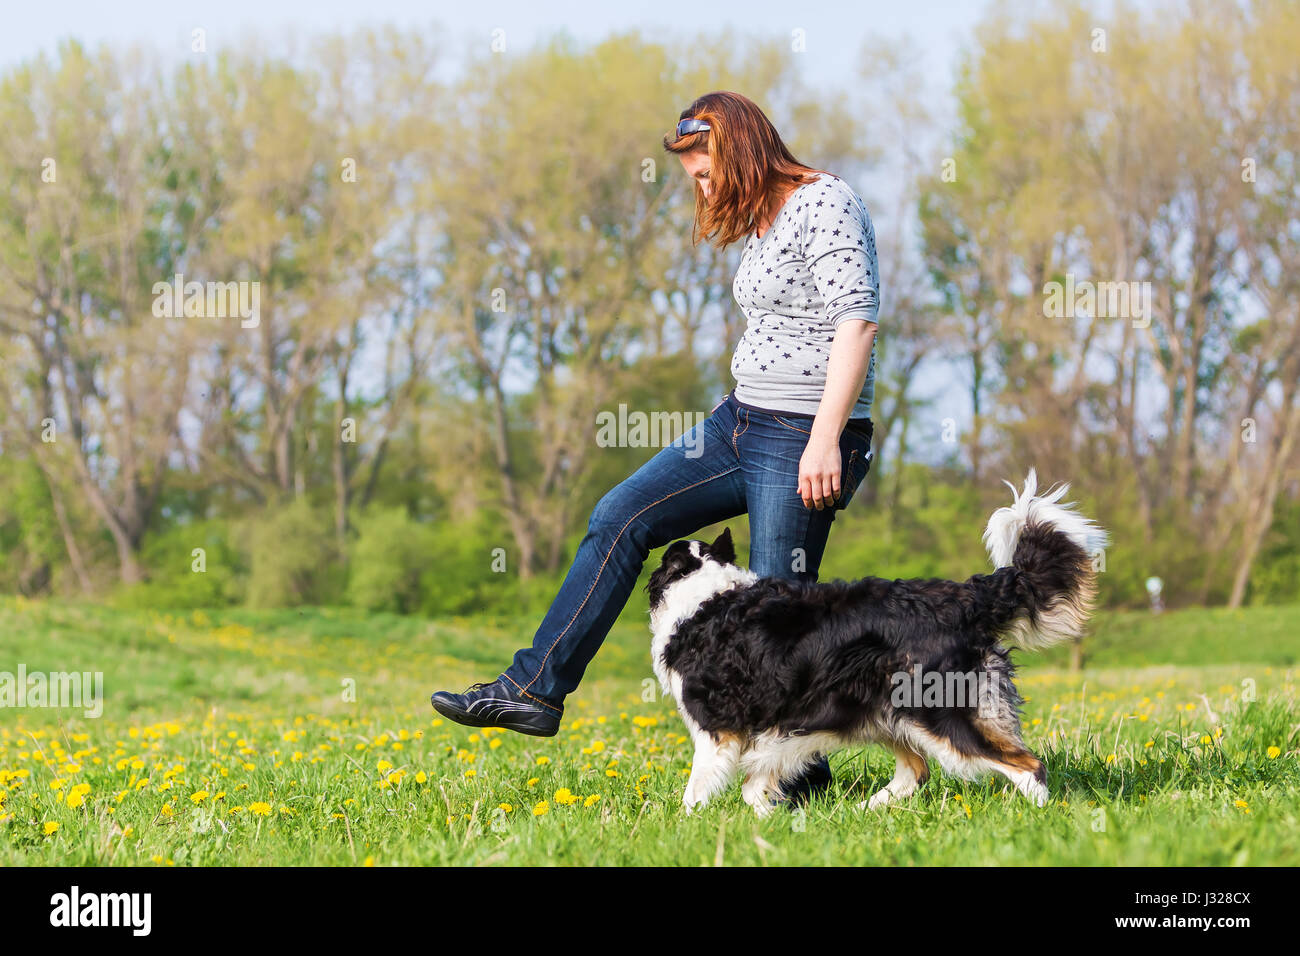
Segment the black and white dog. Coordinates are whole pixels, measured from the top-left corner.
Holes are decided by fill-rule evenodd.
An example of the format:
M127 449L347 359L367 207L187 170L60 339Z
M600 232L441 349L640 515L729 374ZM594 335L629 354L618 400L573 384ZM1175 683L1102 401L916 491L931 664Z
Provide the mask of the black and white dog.
M796 778L818 754L875 740L891 748L897 758L894 778L862 806L874 808L908 797L928 778L928 756L956 776L973 779L991 771L1005 775L1021 793L1041 807L1048 800L1045 767L1021 741L1020 700L1012 682L1014 669L1003 641L1030 650L1080 636L1096 594L1095 554L1108 543L1105 531L1061 501L1068 485L1038 497L1035 471L1030 470L1022 493L1012 487L1013 505L996 510L987 524L983 540L996 571L963 581L862 579L809 584L762 577L737 565L728 528L712 544L685 539L671 544L648 582L654 670L664 691L675 699L695 744L694 761L683 799L689 812L723 790L738 770L744 772L743 797L761 817L770 811L783 782Z

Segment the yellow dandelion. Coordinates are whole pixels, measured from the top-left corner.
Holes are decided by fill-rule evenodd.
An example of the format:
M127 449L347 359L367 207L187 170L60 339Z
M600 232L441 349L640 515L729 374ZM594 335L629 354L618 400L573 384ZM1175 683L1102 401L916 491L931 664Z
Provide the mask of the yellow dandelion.
M1268 759L1277 759L1281 754L1281 749L1276 746L1269 746L1266 752Z
M44 825L44 834L48 836L54 833L59 829L60 825L57 821L47 821Z
M199 790L192 794L189 799L193 803L197 805L203 803L209 795L208 791L204 790Z
M270 816L272 812L272 807L268 802L251 802L248 807L249 811L255 815L265 817Z
M542 801L533 806L533 815L536 817L544 815L549 811L549 806L546 801Z
M536 766L544 766L549 764L552 760L547 756L543 755L536 758Z
M592 794L585 798L583 802L584 808L589 808L596 804L600 799L600 794Z

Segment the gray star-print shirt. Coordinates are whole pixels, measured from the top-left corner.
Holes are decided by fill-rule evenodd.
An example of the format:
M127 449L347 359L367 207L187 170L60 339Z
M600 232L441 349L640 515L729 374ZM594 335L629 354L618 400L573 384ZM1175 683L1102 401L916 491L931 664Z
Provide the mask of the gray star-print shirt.
M830 347L836 330L843 322L858 319L876 322L879 290L874 228L861 197L843 180L826 172L793 191L762 238L749 235L733 285L733 296L747 317L747 327L733 356L730 369L736 381L735 396L741 403L815 417L824 391ZM873 345L865 381L850 418L869 418L874 395L875 349Z

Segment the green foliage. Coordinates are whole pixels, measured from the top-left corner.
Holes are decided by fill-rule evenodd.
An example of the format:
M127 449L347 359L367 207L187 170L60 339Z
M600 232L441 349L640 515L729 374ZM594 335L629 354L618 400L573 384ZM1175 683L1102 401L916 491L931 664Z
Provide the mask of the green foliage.
M438 559L439 536L435 529L412 519L403 507L377 507L369 510L358 522L358 534L350 549L349 566L348 600L351 605L369 610L408 613L426 609L443 586L439 581L442 564Z
M250 577L247 593L249 605L259 608L293 606L307 604L341 604L345 579L331 520L322 510L313 508L305 499L297 499L287 505L266 509L262 514L246 523L250 557Z
M429 615L459 615L483 612L499 615L525 613L541 617L558 590L562 575L540 574L521 576L513 540L504 533L504 521L491 519L486 512L469 517L435 523L435 548L430 558L438 572L430 578L421 609Z
M348 604L363 609L430 616L543 614L558 589L562 577L548 574L520 577L510 540L502 536L501 525L478 514L430 523L414 520L403 507L372 507L354 520L357 533L349 552Z
M870 575L888 578L942 577L960 580L989 568L980 538L991 508L981 497L981 491L967 482L949 484L935 481L928 468L917 465L905 466L897 503L884 492L874 504L859 493L835 519L820 572L820 579L842 578L849 579Z
M27 594L43 592L50 586L52 567L64 557L64 551L47 484L34 461L7 456L0 459L0 590Z
M1249 597L1251 604L1285 604L1300 601L1300 500L1280 500L1277 506L1271 531L1252 570Z
M248 583L248 557L235 546L230 522L218 518L178 525L147 537L142 547L142 562L147 570L148 580L140 584L120 588L111 603L119 607L181 609L226 607L242 602ZM202 556L194 553L202 548Z

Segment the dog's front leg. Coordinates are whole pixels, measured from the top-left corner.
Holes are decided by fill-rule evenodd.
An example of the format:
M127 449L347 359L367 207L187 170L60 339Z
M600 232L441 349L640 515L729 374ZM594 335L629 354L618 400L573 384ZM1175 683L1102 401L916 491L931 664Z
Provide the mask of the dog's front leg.
M695 734L695 751L690 775L683 798L683 803L688 814L698 807L705 805L712 797L725 788L735 771L740 755L740 744L734 737L722 736L716 739L709 733L701 731Z

